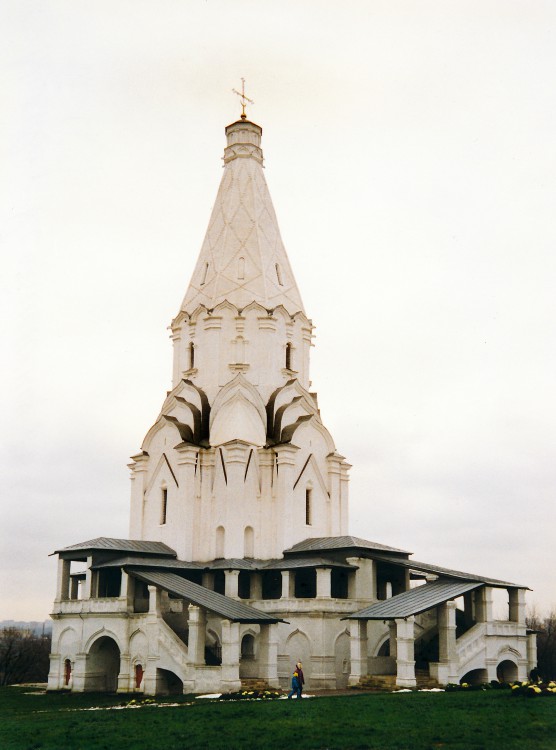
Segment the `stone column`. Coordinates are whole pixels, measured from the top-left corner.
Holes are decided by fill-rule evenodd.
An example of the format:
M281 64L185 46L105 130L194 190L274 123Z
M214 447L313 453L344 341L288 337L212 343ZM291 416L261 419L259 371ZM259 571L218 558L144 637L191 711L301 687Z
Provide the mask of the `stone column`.
M73 692L85 692L86 682L87 654L83 653L76 654L72 672L73 680Z
M156 695L157 689L157 669L158 655L149 655L147 658L143 677L144 695Z
M176 528L180 528L182 532L180 536L180 545L175 546L179 558L187 560L195 559L195 546L196 542L195 535L195 506L196 484L195 470L198 458L199 449L195 446L188 444L181 444L175 449L177 454L177 471L179 487L174 490L177 494L178 502L174 504L171 510Z
M430 665L431 676L436 678L440 684L458 683L456 643L456 604L453 600L440 605L437 609L439 637L439 661L437 665Z
M317 598L331 598L331 568L316 568L316 594Z
M128 468L131 470L131 495L130 518L130 530L129 534L131 539L142 539L144 516L144 502L147 479L147 474L149 462L149 456L142 452L132 457L133 463L128 464Z
M456 604L453 600L442 604L438 608L439 649L439 660L442 662L449 662L454 660L456 656Z
M63 666L60 653L51 653L49 657L50 661L50 667L48 677L47 691L55 691L63 688Z
M278 654L278 641L277 624L261 624L260 627L258 660L260 677L266 681L270 687L279 687L278 670L277 666Z
M537 658L537 637L536 633L529 633L527 636L527 651L528 673L537 666L538 659Z
M493 603L492 588L485 586L475 591L475 604L476 618L477 622L489 622L493 620Z
M56 593L56 601L67 600L69 597L70 569L71 561L59 558L58 561L57 586Z
M358 685L362 677L368 674L367 627L367 620L350 620L350 652L351 672L347 683L351 686Z
M251 573L250 584L250 600L262 600L262 578L260 573Z
M336 453L332 453L327 458L330 498L327 504L329 511L329 519L328 532L330 535L343 532L339 531L342 527L341 506L341 463L344 457Z
M149 599L149 609L148 613L151 615L160 615L160 593L156 586L148 585Z
M206 623L206 611L197 606L190 604L188 608L188 627L189 631L188 640L188 657L191 664L196 665L205 665Z
M276 494L276 539L281 546L282 551L291 545L291 529L296 527L294 520L294 511L293 496L291 489L295 481L295 469L296 455L300 449L290 443L275 446L274 451L276 455L278 468L274 490Z
M131 658L129 653L120 654L120 671L117 680L117 693L126 693L130 692L130 688L134 688L134 682L130 685L132 678L130 674L130 664Z
M397 660L397 627L395 619L388 622L389 633L390 649L390 657Z
M350 599L357 599L365 601L374 601L377 599L376 580L376 569L374 561L369 559L352 557L345 560L350 564L358 567L358 569L350 573L350 577L348 593Z
M222 636L222 660L221 673L222 677L221 682L223 692L232 692L239 689L241 685L239 674L240 646L239 629L239 623L234 623L226 619L221 620Z
M282 584L282 589L281 598L286 599L294 598L295 578L295 572L287 570L281 570Z
M86 576L84 585L83 590L83 599L95 598L97 593L94 589L96 588L96 576L95 572L91 570L91 567L93 562L92 555L87 558L87 563Z
M401 687L416 687L414 651L414 615L404 619L396 619L397 639L397 675L396 684Z
M211 571L205 571L202 575L202 586L210 590L214 590L214 573Z
M508 588L509 600L509 620L525 626L525 590L521 588Z
M125 599L127 604L128 609L133 606L133 585L128 574L122 568L121 573L120 598Z
M239 598L238 593L239 570L225 570L225 596L236 599Z

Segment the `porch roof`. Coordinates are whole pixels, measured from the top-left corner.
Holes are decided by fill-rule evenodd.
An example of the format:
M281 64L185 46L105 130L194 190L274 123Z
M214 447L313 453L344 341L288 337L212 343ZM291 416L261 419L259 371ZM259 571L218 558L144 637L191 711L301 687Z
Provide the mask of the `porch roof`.
M172 557L177 557L176 552L165 544L157 541L120 539L104 537L97 538L56 550L52 554L59 554L63 556L70 556L70 554L89 551L128 552L144 555L152 555Z
M462 579L468 581L473 581L495 587L527 588L527 587L513 583L462 571L445 568L440 566L409 559L402 559L388 555L378 554L371 556L378 562L383 562L390 563L419 572L435 574L444 578L449 578Z
M319 551L333 551L357 549L395 554L409 555L411 553L405 550L388 546L353 536L340 536L336 537L331 537L309 538L297 543L283 552L286 555Z
M147 583L163 589L194 604L204 608L233 622L247 623L270 624L286 621L280 618L273 617L259 610L187 580L174 573L144 569L138 570L130 567L129 572L135 577Z
M341 619L374 620L391 620L416 615L482 586L484 582L460 582L441 580L419 586L385 600L376 603L366 608Z

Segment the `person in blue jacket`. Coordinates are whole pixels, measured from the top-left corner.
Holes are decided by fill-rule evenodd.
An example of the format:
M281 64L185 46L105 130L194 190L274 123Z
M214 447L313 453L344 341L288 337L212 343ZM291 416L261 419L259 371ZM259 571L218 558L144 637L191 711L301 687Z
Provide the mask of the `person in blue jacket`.
M296 696L297 694L297 698L301 698L301 689L299 679L299 675L296 667L293 672L291 684L291 690L287 697L291 699L295 692Z

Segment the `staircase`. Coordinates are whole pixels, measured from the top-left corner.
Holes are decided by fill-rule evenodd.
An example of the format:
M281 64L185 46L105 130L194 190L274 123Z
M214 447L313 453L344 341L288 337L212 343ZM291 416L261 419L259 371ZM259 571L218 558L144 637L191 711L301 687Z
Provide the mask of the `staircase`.
M415 673L417 684L417 689L430 689L439 687L439 683L433 678L431 678L428 670L424 670L416 669Z
M360 689L372 692L389 692L395 690L396 686L396 675L392 674L393 675L368 675L361 677L359 684L353 688L355 689Z
M241 691L262 691L271 689L268 684L264 679L260 678L245 678L241 680Z
M390 692L396 690L396 675L367 675L361 678L360 683L353 689L359 689L371 692ZM415 674L417 684L415 689L430 689L439 687L438 682L430 677L428 670L416 670Z

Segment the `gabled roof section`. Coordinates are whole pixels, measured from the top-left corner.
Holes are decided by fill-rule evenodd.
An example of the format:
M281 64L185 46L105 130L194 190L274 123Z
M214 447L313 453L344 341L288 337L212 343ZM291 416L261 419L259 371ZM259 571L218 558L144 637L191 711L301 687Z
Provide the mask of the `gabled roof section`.
M138 540L118 539L104 537L100 537L95 539L87 541L57 550L53 554L58 554L76 551L99 551L130 552L148 555L153 555L173 557L178 557L175 551L162 542Z
M310 538L296 544L290 548L284 551L284 555L306 552L341 550L358 548L364 550L383 552L398 553L406 555L412 554L407 551L387 546L352 536L340 536L338 537ZM398 562L398 557L393 560Z
M282 304L290 316L304 309L280 233L277 220L262 168L262 152L260 148L262 128L254 123L240 120L226 127L227 145L224 156L225 168L200 254L180 311L191 313L201 305L211 310L225 300L242 309L253 302L257 302L267 309L273 309Z
M274 617L238 601L217 593L197 584L191 582L173 573L162 572L154 570L133 571L134 576L147 583L163 589L196 605L204 608L218 615L234 622L268 624L285 621Z
M475 589L484 584L477 582L436 581L428 583L374 604L342 619L373 620L390 620L419 614L452 599L456 598L467 592Z

